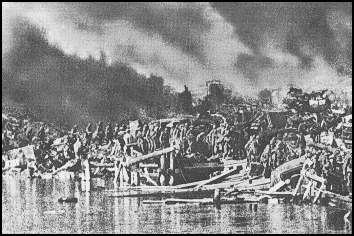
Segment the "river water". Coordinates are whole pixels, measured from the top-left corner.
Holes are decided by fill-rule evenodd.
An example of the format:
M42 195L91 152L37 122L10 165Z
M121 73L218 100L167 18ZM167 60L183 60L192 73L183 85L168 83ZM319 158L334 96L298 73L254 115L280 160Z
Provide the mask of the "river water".
M177 204L173 205L155 204L146 205L142 203L143 198L118 198L110 197L106 191L95 191L88 193L81 193L75 184L71 184L67 181L30 179L10 175L2 177L2 233L348 233L352 232L351 225L343 221L344 212L337 209L314 205L268 204L258 204L256 208L250 208L250 204L234 204L222 205L219 210L211 205L185 204ZM74 194L79 198L78 203L58 203L58 197Z

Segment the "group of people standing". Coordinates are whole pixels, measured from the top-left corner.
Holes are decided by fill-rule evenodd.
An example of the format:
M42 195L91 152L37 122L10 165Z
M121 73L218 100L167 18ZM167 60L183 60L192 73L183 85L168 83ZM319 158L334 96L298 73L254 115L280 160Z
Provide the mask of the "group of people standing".
M10 149L15 147L12 140L16 138L19 147L34 143L37 169L42 172L49 172L61 168L72 159L80 160L84 159L96 160L100 162L115 162L110 157L123 156L127 158L150 153L173 146L178 146L179 152L183 158L201 161L219 161L223 159L247 159L247 164L258 163L262 168L262 172L265 177L270 177L271 171L286 162L304 155L310 156L314 163L316 174L325 176L332 183L335 175L329 175L328 169L339 174L337 169L339 161L333 161L338 158L338 154L330 154L309 148L305 139L305 134L311 133L311 128L305 128L302 122L295 129L299 130L293 139L294 143L293 149L286 139L288 133L274 129L265 122L261 130L253 133L250 127L236 124L230 124L225 121L217 123L202 124L187 119L185 120L171 120L167 122L156 121L148 123L139 122L138 127L134 130L123 124L108 123L105 127L102 121L98 122L94 130L91 123L81 132L76 124L66 135L59 132L53 133L46 125L41 125L36 133L26 122L21 126L14 126L6 125L2 134L2 141L3 153ZM351 158L346 157L345 168L343 163L341 182L351 183L348 176L351 175ZM106 151L105 155L98 155L99 150ZM288 123L287 128L292 127L295 123ZM69 167L72 168L79 168L80 164ZM314 136L314 142L320 141ZM265 136L267 132L272 134ZM328 186L336 186L334 183ZM336 187L330 187L333 191ZM317 124L317 126L326 126Z
M305 156L308 161L309 165L307 168L309 168L313 174L322 177L326 180L326 190L344 195L352 193L352 154L349 152L345 152L338 149L331 150L322 148L319 148L315 146L309 146L306 150Z

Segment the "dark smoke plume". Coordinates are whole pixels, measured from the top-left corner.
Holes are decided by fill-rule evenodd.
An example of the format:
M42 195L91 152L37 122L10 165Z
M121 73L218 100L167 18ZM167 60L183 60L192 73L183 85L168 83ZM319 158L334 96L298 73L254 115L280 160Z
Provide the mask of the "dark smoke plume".
M86 60L73 56L67 55L57 48L49 44L44 31L24 21L18 20L12 34L14 39L11 49L2 57L6 62L6 69L3 64L2 83L3 100L9 99L19 104L23 104L33 113L42 119L47 120L63 125L71 125L76 122L81 124L98 120L115 121L148 117L157 118L163 115L167 105L174 106L167 100L176 97L172 92L165 93L163 81L161 77L152 76L148 78L137 73L131 68L125 65L117 63L108 66L103 51L99 60L90 57Z

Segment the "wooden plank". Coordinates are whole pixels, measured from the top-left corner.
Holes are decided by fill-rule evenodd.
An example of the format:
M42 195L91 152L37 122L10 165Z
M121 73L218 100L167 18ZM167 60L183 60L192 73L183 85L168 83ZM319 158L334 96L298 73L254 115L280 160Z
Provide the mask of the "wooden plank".
M213 177L208 180L204 181L203 183L199 184L195 187L197 189L203 186L204 185L208 184L221 179L226 177L232 174L234 174L239 171L241 170L237 167L235 167L235 168L224 172L221 174Z
M276 192L286 185L290 183L290 180L288 179L285 181L281 181L279 182L269 189L269 192Z
M141 172L141 176L146 178L148 182L149 182L155 186L159 186L158 185L155 181L150 178L149 173L148 174L145 170L145 172Z
M131 151L134 155L138 156L142 156L143 154L140 152L134 149L131 150Z
M185 184L176 185L174 186L170 186L173 188L179 189L192 187L205 182L205 180L201 180L203 181L198 181Z
M325 184L322 183L313 201L313 203L316 203L322 192L325 188L326 187Z
M93 162L89 162L90 164L91 165L95 167L114 167L114 163L105 163Z
M347 196L343 196L339 194L334 193L326 190L321 190L321 192L331 197L339 199L339 200L352 203L352 199ZM319 188L315 188L316 190L320 190Z
M157 189L156 190L140 191L127 191L117 192L110 195L108 196L113 197L134 197L151 196L158 195L156 196L161 196L175 194L179 194L183 193L187 194L191 193L198 194L207 193L211 193L214 191L212 190L205 190L185 189L165 189L161 190Z
M139 167L142 168L157 168L160 166L158 164L154 163L147 164L141 163L139 163Z
M325 179L316 175L312 174L308 172L305 172L305 176L309 178L318 182L323 183L325 182Z
M265 179L261 178L261 179L254 180L256 181L251 184L247 183L246 182L246 186L239 186L244 188L239 188L239 191L242 191L254 189L254 190L259 189L269 188L270 186L270 181L271 183L270 179Z
M297 184L293 192L293 196L294 198L297 194L301 186L302 182L304 178L304 174L301 174Z
M293 193L289 191L283 192L266 191L259 190L255 190L255 193L259 194L263 194L271 196L292 196Z
M177 147L178 149L178 145L173 145L175 146L170 147L160 150L138 157L133 158L125 163L125 166L129 167L130 166L137 163L141 162L154 157L174 151Z
M165 204L180 203L213 203L213 198L194 199L182 199L170 198L165 200Z
M228 188L237 186L239 183L239 181L226 181L228 182L224 182L216 184L206 185L202 186L201 190L202 189L212 189L210 190L221 188Z
M57 169L51 173L53 176L59 172L62 171L66 170L66 169L71 167L75 165L78 160L77 159L73 159L69 161L61 167Z
M119 188L118 192L122 192L139 191L163 191L170 190L171 188L171 186L157 186L143 185L141 186L123 186ZM113 189L107 189L109 190L105 190L105 192L117 192L117 190Z
M143 202L141 203L146 204L164 204L165 202L165 200L143 200Z

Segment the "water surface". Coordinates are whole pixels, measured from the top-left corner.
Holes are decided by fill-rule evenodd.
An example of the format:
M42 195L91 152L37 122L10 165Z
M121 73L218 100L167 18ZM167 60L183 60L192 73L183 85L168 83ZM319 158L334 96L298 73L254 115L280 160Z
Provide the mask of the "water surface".
M314 205L308 205L304 206L287 204L258 204L256 209L250 208L250 204L238 204L222 205L219 210L210 205L186 204L165 205L161 204L142 204L143 198L111 198L107 192L99 191L94 191L90 193L81 193L78 186L69 181L28 179L15 176L2 176L2 233L347 233L351 233L351 226L344 222L343 218L344 212L337 209ZM56 200L62 196L67 196L74 193L79 199L78 204L61 204Z

